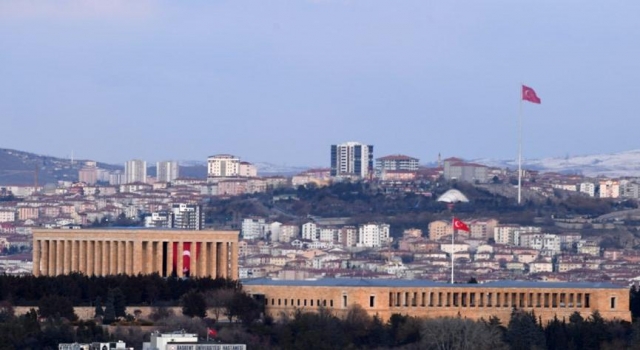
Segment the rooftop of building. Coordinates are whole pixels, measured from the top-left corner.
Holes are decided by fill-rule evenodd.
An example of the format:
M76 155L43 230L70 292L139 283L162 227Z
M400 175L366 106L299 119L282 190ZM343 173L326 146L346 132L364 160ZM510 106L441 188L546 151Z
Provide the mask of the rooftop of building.
M621 286L606 282L548 282L526 281L498 281L475 284L452 284L427 280L389 279L382 280L378 279L336 278L331 278L300 280L283 280L264 278L252 279L242 280L242 284L246 286L257 286L261 285L280 286L289 286L342 287L436 287L471 288L527 288L531 289L542 288L567 289L626 289L626 286Z

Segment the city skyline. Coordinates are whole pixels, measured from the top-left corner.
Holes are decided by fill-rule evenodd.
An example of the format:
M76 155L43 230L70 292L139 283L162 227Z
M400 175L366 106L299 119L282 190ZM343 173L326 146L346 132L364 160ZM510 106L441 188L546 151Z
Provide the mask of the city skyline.
M326 146L355 139L376 146L376 155L406 154L431 163L439 153L471 159L484 158L515 159L517 155L517 124L520 83L532 87L544 103L524 106L523 159L582 154L609 153L637 149L633 125L638 113L633 85L640 77L640 51L633 39L640 36L640 28L634 16L640 4L631 2L609 4L566 2L515 3L467 1L441 4L412 1L392 6L385 2L315 1L288 4L255 2L210 4L201 1L177 5L166 2L62 2L57 3L8 1L0 4L0 42L6 53L0 60L0 108L7 133L1 146L64 158L74 150L76 158L119 164L133 157L153 162L165 159L202 160L214 153L230 153L249 161L311 166L328 164ZM175 128L177 120L184 128Z

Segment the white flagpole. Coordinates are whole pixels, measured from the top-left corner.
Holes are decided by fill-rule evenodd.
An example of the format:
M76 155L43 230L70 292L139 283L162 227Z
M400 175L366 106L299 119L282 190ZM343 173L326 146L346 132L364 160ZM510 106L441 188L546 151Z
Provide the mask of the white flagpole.
M519 131L518 154L518 196L517 201L518 199L518 204L521 204L521 198L522 176L522 83L519 90L521 90L520 94L519 113L519 118L518 127Z
M454 284L454 243L455 245L454 239L455 233L456 231L454 222L455 218L452 218L452 236L451 255L451 284Z

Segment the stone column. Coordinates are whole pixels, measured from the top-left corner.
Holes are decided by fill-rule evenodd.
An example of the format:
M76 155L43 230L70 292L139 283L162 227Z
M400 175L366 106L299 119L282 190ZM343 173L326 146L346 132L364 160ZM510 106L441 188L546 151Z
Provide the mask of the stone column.
M92 242L88 240L83 242L83 248L85 249L85 253L83 255L85 259L83 267L83 271L87 276L91 276L93 272L93 255L91 250L92 248L91 243Z
M56 240L56 275L60 275L64 274L64 241L60 240Z
M108 243L109 245L109 259L108 274L112 275L117 274L117 247L116 243L118 242L112 240Z
M79 246L80 242L79 241L75 239L71 241L71 249L72 253L71 260L71 271L74 272L79 272L79 263L80 253Z
M231 250L230 259L231 259L230 263L231 267L230 271L230 275L229 277L235 280L237 280L239 276L238 265L238 243L234 242L230 242L229 246Z
M56 274L56 260L57 262L56 255L56 241L52 240L49 240L49 262L48 275L51 276L55 276Z
M72 270L72 260L73 256L72 245L72 241L68 240L65 240L64 243L63 247L64 251L64 268L65 274L69 274Z
M217 257L217 252L218 248L217 247L218 243L216 242L211 242L210 245L210 252L208 261L209 275L214 279L218 277L218 273L217 264L218 264Z
M86 267L86 256L87 252L86 245L86 241L82 240L78 242L78 254L79 252L78 261L78 271L86 275L87 268Z
M184 276L183 267L184 269L183 262L183 257L184 249L183 242L179 240L177 250L178 251L173 253L176 254L177 260L177 265L176 272L178 277L182 277Z
M175 252L174 251L173 243L174 242L171 241L167 242L167 250L166 265L167 267L165 276L168 277L172 275L174 273L173 268L173 256Z
M132 254L132 264L133 274L137 274L140 273L144 274L148 273L144 270L144 267L147 262L147 258L143 249L142 241L138 240L133 241Z
M93 258L91 262L93 265L93 271L94 275L99 276L101 272L101 268L102 264L100 257L101 257L102 250L99 241L92 241L92 252L93 250L92 256Z
M228 277L228 255L227 242L218 243L217 261L218 259L217 268L218 276L224 278Z
M125 242L121 241L117 241L116 244L117 249L118 249L117 253L118 257L117 262L117 273L121 274L126 272L125 268L126 260L125 253L126 255L126 240Z
M134 242L132 241L126 241L126 267L125 272L130 275L135 275L140 272L134 272L134 261L136 260L133 255L134 253L134 247L133 249ZM141 259L140 255L137 260Z
M207 242L202 242L201 245L200 258L198 262L198 272L200 277L208 276L208 258L209 252L208 247L209 243Z
M190 277L194 277L198 276L197 263L197 259L201 257L198 253L198 248L197 250L198 243L196 242L191 242L190 249Z
M109 274L109 265L110 259L109 250L109 246L107 241L101 241L102 254L101 257L101 276L105 276Z
M42 254L41 261L41 275L48 275L49 253L49 245L48 240L41 240L41 252L42 250L41 256Z
M39 240L34 240L33 249L33 275L37 277L38 276L40 276L40 245L41 241Z
M159 241L161 242L155 242L156 249L156 253L154 259L155 263L155 270L161 277L162 275L162 244L163 242Z

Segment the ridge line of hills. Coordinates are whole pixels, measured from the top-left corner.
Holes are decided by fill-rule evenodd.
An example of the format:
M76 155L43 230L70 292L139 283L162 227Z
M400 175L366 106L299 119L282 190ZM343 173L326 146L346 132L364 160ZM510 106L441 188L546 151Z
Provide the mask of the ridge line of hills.
M73 181L77 180L79 170L87 160L83 159L74 160L37 154L13 149L0 148L0 185L33 185L36 180L36 168L38 184L55 183L60 180ZM587 155L543 158L524 161L524 166L529 169L547 172L555 172L573 174L580 174L590 177L602 176L613 177L636 176L640 173L640 149L607 154ZM311 168L311 166L286 166L263 162L257 162L258 173L262 175L292 175ZM206 177L206 161L198 161L188 160L180 162L181 177L187 177L202 178ZM468 161L489 166L514 169L518 166L515 160L499 160L488 158L481 158ZM98 167L108 170L123 170L124 165L116 165L97 161ZM148 175L155 176L155 166L148 166Z

